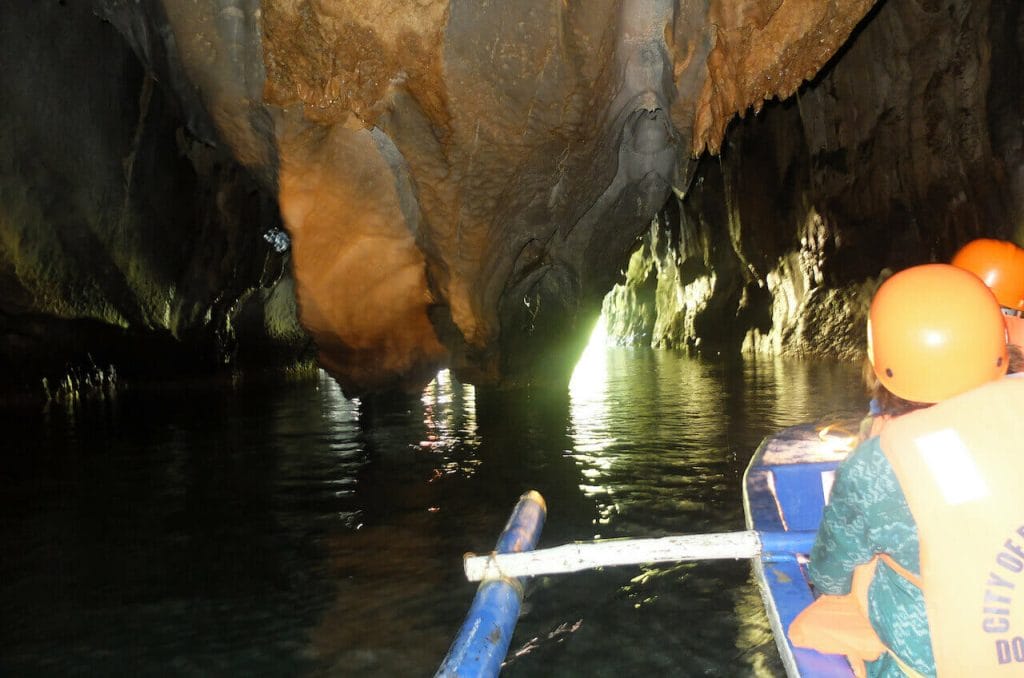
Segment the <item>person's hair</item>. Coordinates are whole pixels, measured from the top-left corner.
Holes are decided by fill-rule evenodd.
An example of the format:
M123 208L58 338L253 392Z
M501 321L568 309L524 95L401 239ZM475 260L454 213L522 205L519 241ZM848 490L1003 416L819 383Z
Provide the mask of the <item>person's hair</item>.
M1008 360L1008 369L1007 373L1011 374L1020 372L1024 372L1024 349L1017 345L1013 344L1008 344L1007 346L1009 359Z
M887 389L876 376L870 360L865 359L863 367L863 378L869 395L875 402L879 410L878 415L897 417L919 409L929 407L931 403L921 403L900 398ZM1024 363L1024 352L1021 357Z
M906 400L895 395L884 386L877 377L869 360L865 359L863 366L863 377L869 397L875 400L880 415L895 417L930 406L930 403L922 403ZM1014 344L1008 344L1007 348L1009 357L1007 374L1024 372L1024 349Z

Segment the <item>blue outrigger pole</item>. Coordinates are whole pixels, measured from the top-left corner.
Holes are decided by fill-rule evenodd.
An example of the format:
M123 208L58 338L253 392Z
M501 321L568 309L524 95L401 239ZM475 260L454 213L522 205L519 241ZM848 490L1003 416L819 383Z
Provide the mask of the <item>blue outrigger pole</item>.
M436 673L434 678L489 678L497 675L505 658L518 617L523 595L523 579L499 576L486 579L479 586L467 616L447 655ZM543 498L538 492L531 490L521 496L496 544L495 553L514 553L532 550L538 541L546 516L546 506Z

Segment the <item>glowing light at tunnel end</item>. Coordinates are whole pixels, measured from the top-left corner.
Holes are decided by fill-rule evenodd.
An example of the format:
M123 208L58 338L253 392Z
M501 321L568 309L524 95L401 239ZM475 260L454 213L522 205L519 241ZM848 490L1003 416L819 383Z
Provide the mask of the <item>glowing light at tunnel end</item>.
M574 398L585 397L604 385L606 375L607 322L603 313L598 319L590 336L588 343L581 356L575 368L569 385L570 393Z

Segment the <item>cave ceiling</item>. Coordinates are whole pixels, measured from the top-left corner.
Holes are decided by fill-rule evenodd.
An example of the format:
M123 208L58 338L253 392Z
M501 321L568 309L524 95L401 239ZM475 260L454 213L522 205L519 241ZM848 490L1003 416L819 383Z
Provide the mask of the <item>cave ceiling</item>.
M352 392L419 382L446 364L470 382L508 384L550 376L563 379L579 340L638 238L673 191L685 192L697 154L717 150L730 119L772 97L786 97L828 61L871 7L872 1L779 0L772 2L633 0L476 2L381 0L301 1L174 3L150 6L147 37L173 35L183 79L194 85L219 137L277 191L282 216L291 238L300 320L317 344L320 362ZM109 17L138 39L139 10L123 3L100 2Z
M130 275L120 302L103 288L74 308L41 302L40 284L24 272L23 253L0 261L0 280L20 295L3 312L88 316L119 325L165 328L177 337L222 318L220 336L256 288L268 299L289 296L322 364L349 394L418 387L444 366L467 382L504 387L565 380L608 291L621 277L666 202L689 200L678 214L673 258L697 257L703 267L739 281L722 294L714 323L735 321L754 288L766 290L786 248L757 238L757 221L780 213L806 223L799 196L758 216L776 186L807 194L790 176L757 178L753 163L786 171L785 155L803 157L802 173L827 153L863 151L871 129L849 131L827 108L859 111L856 92L835 93L851 80L820 74L855 51L849 40L883 10L898 17L878 39L903 46L902 61L914 60L909 32L942 26L975 40L1002 16L1011 23L1005 39L1019 45L1020 10L971 9L970 2L842 0L520 0L498 3L463 0L206 0L93 0L91 11L110 26L141 64L141 76L126 69L123 97L166 108L167 119L181 121L175 148L205 186L210 211L239 225L216 237L221 256L184 254L175 269L140 291ZM761 110L789 100L802 86L808 99L792 142L781 112L757 123ZM727 195L740 180L753 188L722 206L699 207L711 185ZM285 258L253 244L280 227L291 239ZM834 171L844 160L832 155L812 183L833 182L832 197L848 189ZM935 50L954 64L991 68L985 58L948 54L963 47L954 41ZM149 298L171 289L181 320ZM237 206L243 195L268 197L256 214ZM239 166L242 179L225 178L226 157ZM57 11L49 8L50 30L61 31ZM173 234L164 233L163 253L175 251ZM187 305L180 301L184 279L193 287ZM745 208L753 227L739 228L739 214ZM901 77L896 67L880 72L895 83ZM999 110L1012 110L1020 100L1013 95ZM158 92L131 92L138 81ZM113 261L122 274L129 263Z

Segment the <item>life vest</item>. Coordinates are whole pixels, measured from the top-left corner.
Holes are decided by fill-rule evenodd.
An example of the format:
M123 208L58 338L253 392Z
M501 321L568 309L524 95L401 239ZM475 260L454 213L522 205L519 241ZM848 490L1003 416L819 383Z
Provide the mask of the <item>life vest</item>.
M884 554L855 570L851 593L845 596L821 596L792 623L788 633L795 645L848 656L856 675L863 675L865 661L873 661L886 649L868 622L866 595L878 558L923 591L938 676L1024 676L1024 433L1024 379L1003 379L939 404L887 421L881 432L881 446L900 483L918 529L922 574L914 575ZM894 659L909 676L919 675L891 650Z
M1024 379L1001 379L939 404L891 420L881 432L881 446L900 483L920 536L921 581L938 676L997 676L1024 675Z

